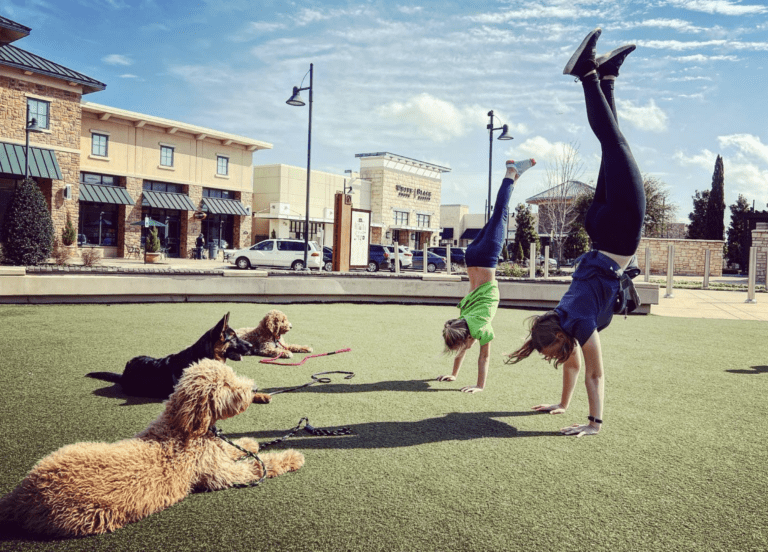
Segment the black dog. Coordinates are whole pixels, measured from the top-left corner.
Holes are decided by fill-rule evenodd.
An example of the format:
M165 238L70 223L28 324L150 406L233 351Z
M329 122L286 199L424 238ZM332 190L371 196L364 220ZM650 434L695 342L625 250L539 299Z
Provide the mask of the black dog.
M206 358L224 362L228 359L238 361L251 350L251 344L239 338L233 329L228 326L228 312L219 323L205 333L195 344L180 352L160 359L147 356L138 356L128 361L122 374L110 372L90 372L86 376L120 384L124 392L129 395L164 399L169 397L185 369L192 364Z

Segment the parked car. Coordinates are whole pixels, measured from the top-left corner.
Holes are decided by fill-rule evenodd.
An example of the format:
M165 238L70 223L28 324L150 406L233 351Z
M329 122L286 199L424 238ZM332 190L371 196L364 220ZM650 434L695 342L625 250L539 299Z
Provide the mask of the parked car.
M460 247L451 247L451 270L454 271L465 265L465 260L466 248ZM427 250L447 259L447 247L431 247Z
M447 259L429 251L427 253L427 271L431 273L440 270L445 270L446 266L446 260ZM423 271L424 264L423 263L423 251L419 250L414 250L412 254L413 256L413 260L411 268L415 270Z
M388 270L392 265L392 260L393 256L392 249L386 246L378 244L369 244L369 257L367 269L368 272L375 272L379 270Z
M229 262L241 269L247 269L253 266L270 266L300 270L304 270L304 241L295 239L269 239L260 242L248 248L235 251L229 255ZM320 270L323 265L323 255L322 250L316 242L310 241L308 245L307 260L308 267Z
M329 272L333 269L332 263L333 261L333 249L328 246L323 246L323 269Z
M557 260L553 258L549 257L551 258L548 258L548 264L550 268L557 268ZM543 255L539 255L538 262L539 266L544 264L544 257Z
M410 268L413 262L413 254L409 248L405 246L399 244L399 253L400 269ZM392 251L392 258L391 256L392 264L389 270L394 271L395 269L394 262L395 258L394 254L394 250L391 246L390 248Z

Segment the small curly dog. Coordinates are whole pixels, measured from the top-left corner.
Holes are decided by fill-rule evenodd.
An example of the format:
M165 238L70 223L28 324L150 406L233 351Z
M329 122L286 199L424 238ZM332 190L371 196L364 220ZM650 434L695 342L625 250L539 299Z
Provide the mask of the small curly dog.
M252 347L248 355L257 356L292 358L293 353L310 353L314 350L311 346L291 345L284 342L283 335L293 328L286 315L278 310L270 310L255 328L241 328L236 330L237 337L250 343Z
M244 412L252 402L267 403L271 396L254 392L253 380L237 376L226 364L207 358L186 369L160 416L135 437L113 443L80 443L66 446L39 461L19 485L0 500L0 520L16 524L33 533L57 536L84 536L112 532L181 501L192 491L211 491L258 481L263 474L260 463L249 458L241 462L243 453L215 436L210 429L216 422ZM300 469L304 462L304 455L294 450L260 454L269 478ZM233 442L252 452L258 452L258 444L253 438L242 438Z

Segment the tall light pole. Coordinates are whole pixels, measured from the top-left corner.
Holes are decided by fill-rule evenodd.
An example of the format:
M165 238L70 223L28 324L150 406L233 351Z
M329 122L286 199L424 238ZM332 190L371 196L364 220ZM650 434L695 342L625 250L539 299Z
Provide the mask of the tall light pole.
M36 118L31 118L28 122L25 128L26 139L25 146L25 181L29 176L29 136L30 132L41 133L42 131L37 124Z
M313 93L313 65L311 62L308 74L310 78L309 87L294 87L292 96L285 102L289 105L296 106L304 106L305 102L300 97L300 91L309 90L309 111L308 134L307 159L307 173L306 196L304 254L304 269L309 271L308 262L309 224L310 196L311 154L312 113Z
M492 110L487 113L490 118L490 122L487 126L489 133L489 165L488 188L488 197L487 201L485 222L487 223L490 217L491 205L492 173L492 156L493 132L497 130L502 130L502 134L498 136L498 140L511 140L514 138L508 134L508 125L504 124L500 127L494 127L494 112Z

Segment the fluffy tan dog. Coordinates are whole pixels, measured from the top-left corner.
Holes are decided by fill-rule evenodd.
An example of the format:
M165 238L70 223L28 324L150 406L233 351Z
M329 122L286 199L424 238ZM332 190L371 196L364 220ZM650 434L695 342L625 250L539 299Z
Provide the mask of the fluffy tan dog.
M17 488L0 500L0 519L14 522L31 532L60 536L83 536L111 532L181 501L192 491L225 489L233 485L257 481L262 475L261 465L252 459L237 461L244 454L213 435L208 429L216 422L244 412L252 402L269 403L270 396L253 392L253 380L236 376L228 366L218 361L205 359L188 367L165 405L165 411L143 431L132 438L113 443L80 443L66 446L39 461ZM303 454L293 450L261 454L269 478L299 469L304 463ZM258 443L252 438L241 438L234 442L252 452L258 452Z
M248 355L259 356L291 358L294 352L301 353L313 353L313 348L308 346L286 344L282 337L293 327L284 313L278 310L270 310L255 328L240 328L235 331L239 338L252 344L252 349Z

